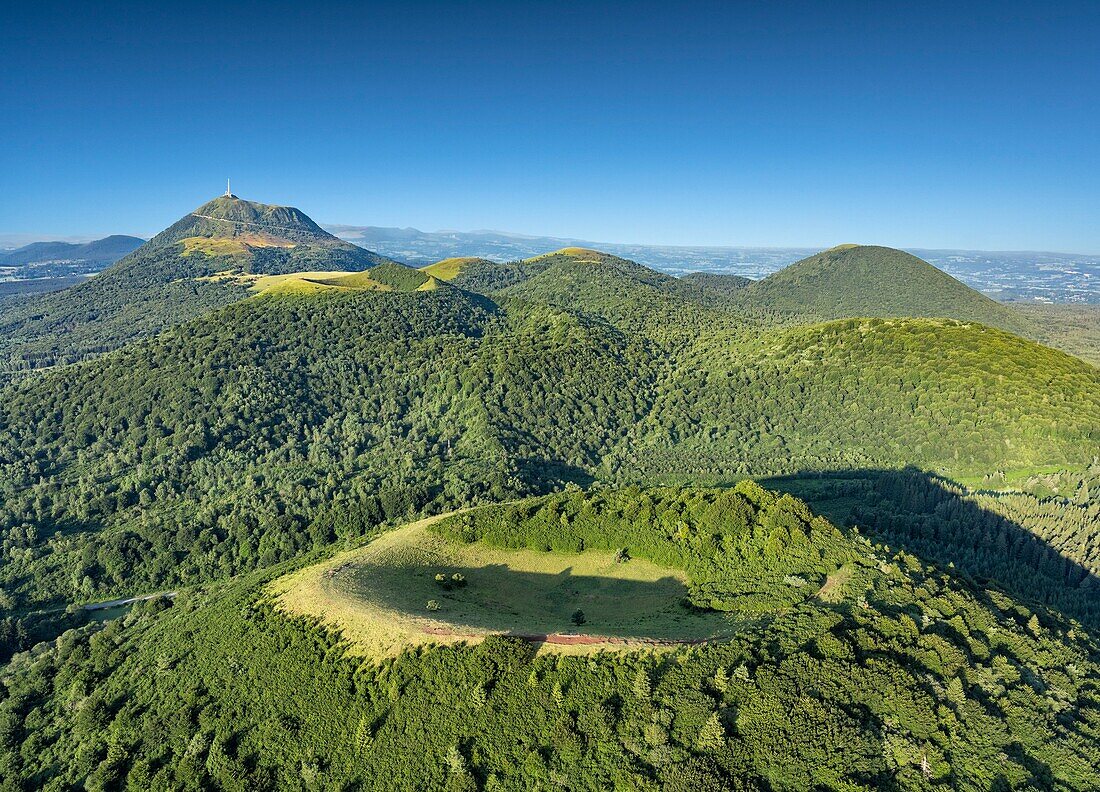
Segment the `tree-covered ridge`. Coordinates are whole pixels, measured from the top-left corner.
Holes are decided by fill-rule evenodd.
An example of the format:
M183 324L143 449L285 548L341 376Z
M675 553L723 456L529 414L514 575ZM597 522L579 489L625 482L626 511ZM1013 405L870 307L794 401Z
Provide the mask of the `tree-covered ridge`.
M693 272L679 278L679 292L701 303L718 306L727 306L731 304L743 289L753 282L751 279L732 274L705 272Z
M546 490L565 481L707 481L755 474L922 463L945 471L977 472L1035 463L1065 465L1086 461L1096 448L1100 372L1073 358L982 326L926 320L855 320L787 331L769 339L693 333L684 354L646 334L628 333L591 314L576 314L527 300L496 302L448 287L429 292L371 291L322 285L318 295L267 294L85 365L34 376L6 389L0 402L0 519L9 560L0 570L0 584L30 602L56 598L81 600L104 594L220 577L274 562L335 537L332 527L310 528L329 503L366 498L391 516Z
M484 497L500 498L538 490L597 468L602 457L648 409L652 386L651 363L640 344L597 323L542 306L509 313L488 300L449 288L411 293L337 289L315 297L264 295L87 364L27 379L7 389L0 404L0 518L10 559L0 570L2 585L30 600L83 600L105 593L210 579L288 558L304 548L334 539L338 529L312 521L328 508L343 501L372 504L366 513L397 517L431 504L440 511Z
M608 462L617 474L701 480L805 470L852 469L913 464L959 474L1037 465L1083 464L1091 460L1100 441L1100 370L1076 358L990 327L947 320L909 319L851 319L788 330L749 341L724 338L721 334L700 337L663 385L650 417Z
M484 506L432 524L431 529L455 541L482 542L501 547L577 553L588 549L618 550L626 557L641 557L662 566L683 569L690 576L690 600L695 607L754 614L769 612L801 602L825 585L827 576L858 557L849 540L823 518L815 517L802 501L765 490L753 482L744 480L729 490L677 488L571 491L511 504Z
M674 279L652 271L652 278L644 277L645 268L615 257L603 255L587 255L587 251L575 253L562 251L533 259L527 265L539 268L522 281L503 290L507 295L583 311L599 316L619 325L634 324L646 315L669 309L674 301L660 289L660 284Z
M843 245L799 261L747 287L739 297L746 305L765 306L791 314L806 314L825 320L852 317L915 317L948 318L976 322L1027 335L1035 331L1028 321L1008 307L992 300L917 257L899 250L879 246Z
M337 637L273 610L261 592L276 570L145 606L127 619L72 632L15 659L2 680L7 693L0 704L0 766L14 788L161 789L523 789L531 786L671 790L929 789L1093 789L1100 739L1100 673L1095 636L1049 611L1025 605L993 587L968 584L904 551L875 546L808 513L804 504L745 483L733 491L710 490L567 493L538 501L485 509L448 527L458 538L472 532L480 541L609 547L625 540L633 552L671 553L693 564L767 569L774 559L787 559L798 572L767 584L800 592L793 603L767 614L727 642L658 653L640 652L577 657L536 655L524 641L497 637L478 644L410 653L379 663L353 656ZM845 562L818 587L814 568ZM698 550L713 541L711 558Z
M723 327L733 331L746 325L746 311L731 312L729 299L713 290L707 290L619 257L583 248L568 248L521 262L516 265L522 277L490 293L558 306L598 317L617 327L659 342L671 356L688 341L703 333ZM452 281L462 286L462 278Z
M394 262L338 239L324 231L299 210L222 197L201 206L98 275L69 289L24 300L0 310L0 378L32 369L84 360L241 299L248 291L229 276L237 274L274 274L307 271L357 271Z
M416 269L393 262L389 262L369 269L370 277L374 280L385 284L400 291L411 291L422 289L432 282L435 278Z
M680 283L677 279L626 259L588 248L566 248L528 259L511 262L496 262L473 257L449 259L421 269L424 273L435 274L461 288L486 294L501 292L554 304L576 307L575 300L599 306L612 304L623 296L614 292L624 290L629 296L639 286L674 291ZM648 294L651 288L641 292Z

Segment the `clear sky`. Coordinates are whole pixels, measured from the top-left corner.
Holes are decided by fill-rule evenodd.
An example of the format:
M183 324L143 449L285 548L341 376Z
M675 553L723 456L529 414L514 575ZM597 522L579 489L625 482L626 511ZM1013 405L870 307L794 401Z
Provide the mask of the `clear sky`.
M82 234L155 232L223 190L227 174L241 198L296 205L320 222L511 231L623 242L796 246L854 241L905 246L1100 252L1100 3L867 2L547 3L496 3L78 3L24 2L0 15L0 232Z

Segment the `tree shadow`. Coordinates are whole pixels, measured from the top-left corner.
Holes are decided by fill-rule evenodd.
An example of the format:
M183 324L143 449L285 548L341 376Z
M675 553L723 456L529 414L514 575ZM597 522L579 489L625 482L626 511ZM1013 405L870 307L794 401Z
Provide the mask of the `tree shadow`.
M1056 547L1041 536L1005 514L983 507L972 493L942 477L911 467L899 470L875 469L804 473L762 480L764 486L792 493L838 525L855 526L871 540L907 552L944 567L952 567L956 575L982 589L1000 590L1021 601L1038 604L1072 617L1093 628L1100 628L1100 578L1081 562L1090 563L1089 550L1083 536L1078 538L1077 549Z

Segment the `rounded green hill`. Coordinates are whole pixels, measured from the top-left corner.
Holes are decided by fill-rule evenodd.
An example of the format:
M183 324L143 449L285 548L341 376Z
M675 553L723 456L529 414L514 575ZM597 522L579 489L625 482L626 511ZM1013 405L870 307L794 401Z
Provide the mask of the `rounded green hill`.
M887 247L844 244L799 261L747 287L741 295L745 304L795 314L806 314L822 320L856 317L934 317L973 321L1019 333L1029 330L1029 322L1009 308L994 301L919 258L903 251Z

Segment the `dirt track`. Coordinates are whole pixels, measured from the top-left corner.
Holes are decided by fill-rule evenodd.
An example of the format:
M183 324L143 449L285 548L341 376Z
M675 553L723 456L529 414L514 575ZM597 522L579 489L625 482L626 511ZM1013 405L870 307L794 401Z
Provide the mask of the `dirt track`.
M565 645L595 645L606 644L624 646L636 645L641 646L667 646L700 645L716 639L703 638L683 639L624 638L615 636L601 636L581 634L561 633L541 634L506 632L504 633L488 633L506 637L515 638L533 643L543 643ZM468 638L473 639L484 638L486 634L463 633L443 627L425 627L420 631L426 634Z

